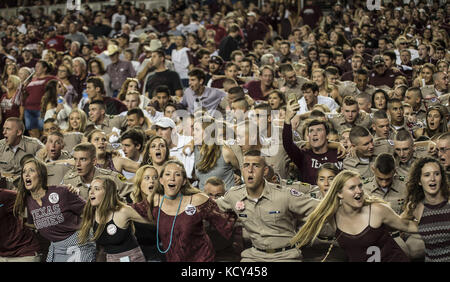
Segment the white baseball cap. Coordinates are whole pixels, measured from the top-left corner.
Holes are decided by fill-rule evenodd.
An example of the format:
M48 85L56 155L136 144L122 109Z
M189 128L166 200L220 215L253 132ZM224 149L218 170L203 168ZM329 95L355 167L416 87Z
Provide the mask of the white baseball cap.
M171 119L167 117L160 117L151 127L151 129L154 130L157 128L155 127L167 128L169 127L173 129L176 127L175 122Z

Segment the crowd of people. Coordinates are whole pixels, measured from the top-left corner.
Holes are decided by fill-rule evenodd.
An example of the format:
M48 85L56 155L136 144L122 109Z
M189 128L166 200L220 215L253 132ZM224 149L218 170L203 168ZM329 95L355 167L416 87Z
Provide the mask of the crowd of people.
M330 10L316 1L271 0L267 1L219 0L195 1L173 0L169 8L146 9L144 2L138 5L123 1L94 10L87 3L79 10L44 12L44 8L21 8L15 18L0 18L0 107L2 130L0 144L0 261L94 262L195 261L203 262L226 261L262 262L285 261L403 261L450 262L450 212L449 191L450 169L450 90L449 86L450 56L450 2L433 0L381 1L380 7L366 7L366 1L330 1ZM18 1L6 1L10 8Z

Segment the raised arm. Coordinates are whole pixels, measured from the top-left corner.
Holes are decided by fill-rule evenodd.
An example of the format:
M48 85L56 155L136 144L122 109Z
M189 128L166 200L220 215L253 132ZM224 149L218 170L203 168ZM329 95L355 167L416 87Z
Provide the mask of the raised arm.
M416 220L411 220L404 218L400 217L392 208L385 204L373 204L372 207L376 210L374 210L381 218L383 223L394 229L405 232L410 233L418 233L418 224Z

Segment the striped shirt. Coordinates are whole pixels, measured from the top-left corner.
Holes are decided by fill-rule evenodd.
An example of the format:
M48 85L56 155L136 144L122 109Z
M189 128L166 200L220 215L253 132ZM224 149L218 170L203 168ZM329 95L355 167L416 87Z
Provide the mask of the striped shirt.
M450 262L450 204L448 201L444 201L443 203L436 205L423 204L425 205L422 217L419 224L419 232L425 244L425 262Z

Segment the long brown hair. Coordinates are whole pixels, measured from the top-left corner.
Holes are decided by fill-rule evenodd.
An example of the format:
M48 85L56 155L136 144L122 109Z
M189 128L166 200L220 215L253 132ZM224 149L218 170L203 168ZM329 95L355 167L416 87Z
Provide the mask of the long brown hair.
M150 147L152 142L156 139L162 139L166 147L166 153L164 157L166 161L169 160L170 152L170 150L166 140L162 137L154 135L147 143L146 143L143 154L143 159L141 163L141 166L146 165L144 164L153 165L153 161L150 154Z
M26 201L27 197L31 195L31 192L25 188L25 184L23 180L23 172L25 164L30 163L34 163L36 167L39 178L39 185L45 190L47 190L47 169L45 164L32 156L33 155L25 155L21 161L21 166L22 166L21 170L19 183L18 187L17 194L13 210L14 216L21 216L25 213Z
M196 165L197 170L201 172L206 172L212 169L216 164L221 155L221 146L216 143L215 129L210 132L206 129L210 128L215 122L213 118L209 118L205 119L201 118L197 118L194 122L194 127L196 123L200 123L202 127L204 136L202 144L199 149L200 153L200 159ZM211 139L206 135L210 134Z
M93 180L101 180L103 184L103 188L105 191L105 195L103 200L98 207L92 207L90 200L87 201L83 211L82 217L82 221L80 225L80 230L78 238L80 244L86 243L89 239L90 231L94 223L96 211L99 217L99 221L98 227L92 239L94 241L98 239L103 232L107 222L107 218L110 213L118 211L126 205L120 199L117 190L117 185L111 178L103 176L99 176L94 178Z
M180 192L183 196L189 195L193 195L201 192L200 190L192 186L188 179L184 164L177 160L168 160L164 165L159 176L160 180L161 179L165 171L166 167L170 164L175 164L179 166L182 170L182 174L185 181L186 181L184 185L181 187ZM154 188L150 197L149 205L149 209L150 209L148 213L149 219L150 221L154 220L151 211L153 207L155 200L155 196L157 195L161 198L164 194L164 189L163 185L158 185L158 186Z
M434 163L438 165L440 170L441 176L441 185L440 190L442 195L445 199L449 199L450 192L449 189L445 170L438 160L432 157L425 157L419 159L414 162L411 169L410 169L408 182L406 183L407 193L407 197L405 203L405 211L407 211L408 216L412 217L414 211L417 207L419 203L423 202L425 198L425 194L422 186L420 182L423 167L429 163Z
M58 80L53 79L49 81L48 81L46 85L45 86L44 94L42 98L41 99L41 118L44 118L45 114L47 110L47 106L49 103L56 108L57 104L57 90Z

